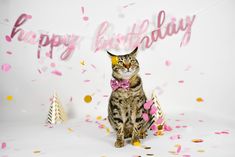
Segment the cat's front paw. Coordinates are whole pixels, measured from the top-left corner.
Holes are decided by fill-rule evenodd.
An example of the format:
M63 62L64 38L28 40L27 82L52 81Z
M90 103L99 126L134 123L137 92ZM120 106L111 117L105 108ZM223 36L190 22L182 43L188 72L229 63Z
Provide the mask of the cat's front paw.
M124 140L118 140L115 142L115 146L116 148L120 148L124 146Z
M135 137L137 138L134 138L131 140L131 144L134 146L139 146L140 145L140 141L139 138Z

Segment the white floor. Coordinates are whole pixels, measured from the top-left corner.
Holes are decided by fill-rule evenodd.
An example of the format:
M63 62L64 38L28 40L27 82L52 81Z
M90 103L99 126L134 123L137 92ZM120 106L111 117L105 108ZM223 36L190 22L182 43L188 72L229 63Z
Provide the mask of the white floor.
M143 140L140 147L135 147L126 142L125 148L115 148L113 145L115 140L115 136L111 129L111 134L106 130L110 127L107 121L103 120L96 120L96 116L85 117L79 120L74 119L69 121L65 124L61 124L57 125L52 128L47 127L43 124L15 123L11 123L1 122L0 127L0 142L1 146L0 151L0 157L29 157L33 156L50 157L62 157L66 156L71 157L80 157L84 156L89 157L135 157L139 156L143 157L147 156L162 157L180 156L181 157L213 157L235 157L235 125L234 121L218 118L200 113L190 112L180 113L168 114L168 123L174 130L170 132L165 132L165 135L159 137L152 135L154 134L150 131L147 139ZM200 143L192 142L193 139L201 139L204 141ZM6 143L6 147L2 147L2 143ZM151 147L151 149L145 149L146 146ZM181 150L179 149L179 145L181 146ZM103 123L104 128L101 127ZM177 148L179 153L177 154Z

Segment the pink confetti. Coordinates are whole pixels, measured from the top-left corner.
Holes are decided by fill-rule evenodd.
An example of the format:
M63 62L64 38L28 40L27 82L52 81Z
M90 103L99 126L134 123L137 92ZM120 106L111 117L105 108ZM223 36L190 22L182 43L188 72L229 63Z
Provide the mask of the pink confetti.
M144 109L149 110L152 104L153 104L153 100L151 100L147 101L144 105Z
M184 83L184 80L179 80L178 83Z
M53 69L56 65L55 63L51 63L50 65Z
M181 145L179 145L176 152L178 153L176 154L180 153L181 149Z
M4 149L6 148L6 144L7 143L3 142L1 148Z
M12 55L13 53L9 51L5 52L9 55Z
M182 127L182 128L186 128L189 127L185 125L183 126Z
M93 121L88 118L86 119L85 120L85 121L91 123Z
M151 73L145 73L145 75L151 75Z
M11 42L11 37L7 35L6 34L5 38L7 42Z
M83 81L86 83L87 83L91 81L92 80L87 80L89 79Z
M227 131L223 131L219 132L214 132L214 133L219 135L224 134L229 134L229 132Z
M88 70L83 69L82 70L82 74L83 74Z
M102 129L106 126L102 125L104 124L100 124L98 127Z
M86 16L84 16L83 19L84 21L88 21L90 19ZM84 7L81 7L82 13L83 15L84 13Z
M152 106L150 112L151 115L154 115L157 111L157 110L156 106Z
M172 131L173 129L169 126L165 124L164 126L164 130L167 131Z
M229 134L229 132L225 131L220 132L223 134Z
M181 126L177 126L179 125L175 126L175 128L181 128Z
M7 72L11 69L11 65L7 64L3 64L1 67L2 71Z
M192 157L189 155L184 155L181 157Z
M124 7L123 5L123 8L127 8L128 6L129 5L125 5Z
M157 119L157 124L162 124L163 120L164 119L160 117L160 118Z
M150 128L151 130L156 131L157 130L157 126L156 125L152 125Z
M40 69L38 69L39 74L41 74L42 73Z
M172 64L171 61L167 60L166 59L165 64L166 66L170 66Z
M204 120L197 120L200 122L204 122Z
M93 64L90 65L95 69L96 69L96 66Z
M50 58L51 57L51 53L50 52L46 52L46 57Z
M149 121L149 117L147 113L143 113L142 118L143 116L143 118L147 123Z
M61 76L63 74L61 72L57 70L54 70L50 73L57 75L57 76Z
M103 95L103 97L108 97L108 95Z

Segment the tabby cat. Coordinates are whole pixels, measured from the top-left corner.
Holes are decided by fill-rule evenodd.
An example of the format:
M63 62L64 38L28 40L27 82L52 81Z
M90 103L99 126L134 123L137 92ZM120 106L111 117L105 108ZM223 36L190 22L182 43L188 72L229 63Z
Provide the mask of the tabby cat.
M138 47L135 50L128 54L124 55L114 55L107 51L112 60L112 75L113 79L111 81L111 86L113 90L110 97L109 101L108 110L108 119L111 125L116 132L117 138L115 143L115 147L123 147L125 142L124 143L124 139L131 138L131 144L135 145L134 144L147 136L147 131L153 122L153 116L149 112L144 109L144 105L146 101L146 97L143 88L141 79L138 73L140 69L139 64L136 58ZM148 113L149 121L144 120L142 116L143 112Z

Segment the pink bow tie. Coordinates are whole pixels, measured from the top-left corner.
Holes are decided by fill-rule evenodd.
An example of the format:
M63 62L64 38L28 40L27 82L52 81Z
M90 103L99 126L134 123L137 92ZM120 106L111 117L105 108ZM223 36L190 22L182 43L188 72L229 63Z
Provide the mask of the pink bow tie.
M112 79L110 82L111 86L113 90L114 91L118 89L118 88L129 89L130 85L130 84L129 80L125 80L119 81L115 79Z

